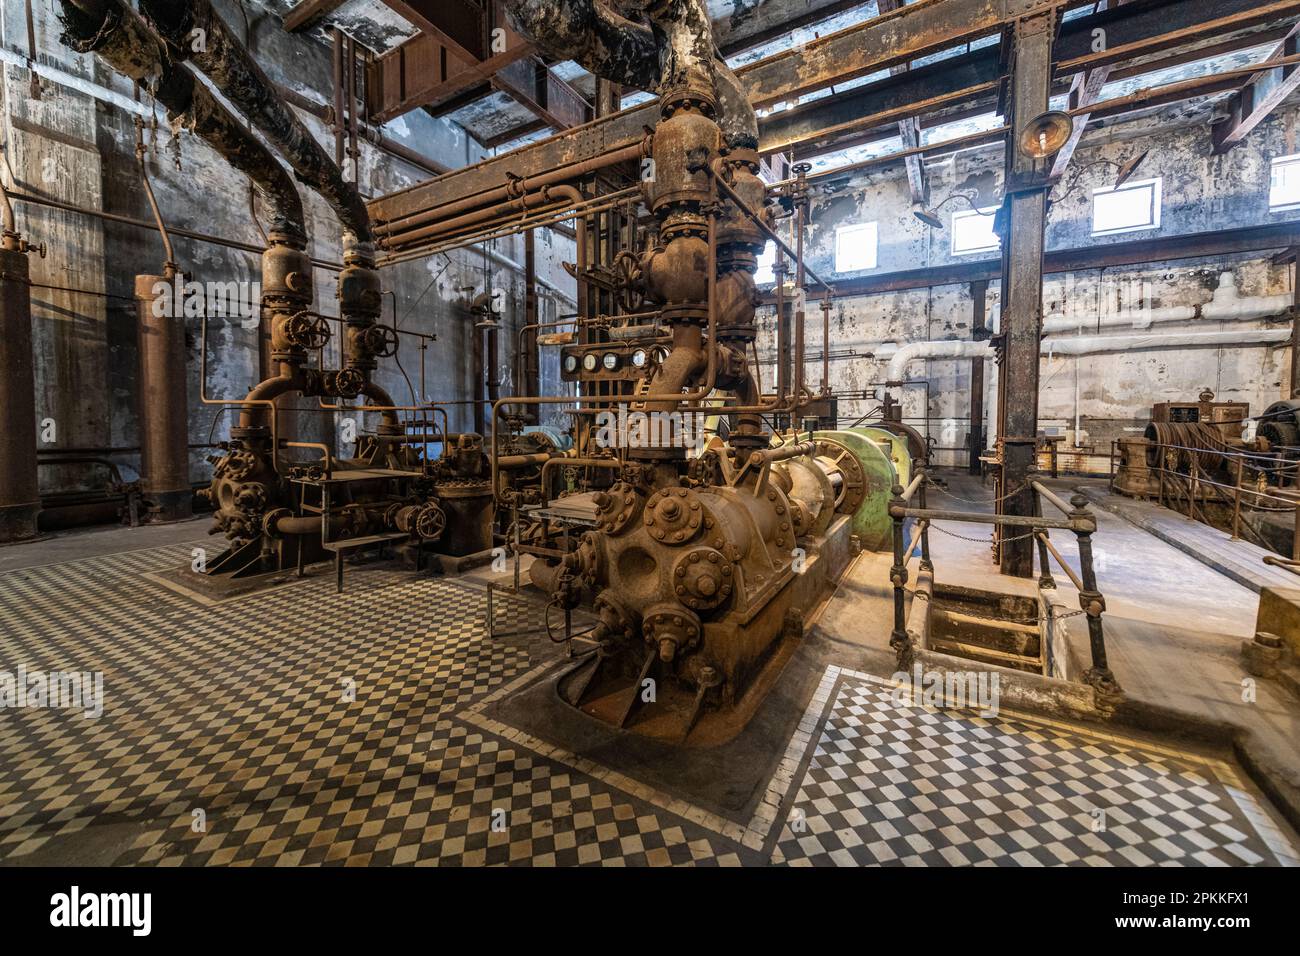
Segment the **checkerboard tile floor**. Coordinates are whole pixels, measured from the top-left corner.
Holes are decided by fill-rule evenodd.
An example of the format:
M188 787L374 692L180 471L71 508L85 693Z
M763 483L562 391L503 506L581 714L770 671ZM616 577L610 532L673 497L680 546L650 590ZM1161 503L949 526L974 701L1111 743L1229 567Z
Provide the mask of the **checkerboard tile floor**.
M350 576L346 594L335 594L331 574L322 574L274 591L204 608L147 576L189 562L189 544L0 574L0 669L102 671L106 711L96 720L66 710L0 710L0 862L43 861L42 852L73 844L102 823L126 824L133 836L110 864L483 864L722 865L740 863L739 847L708 831L455 719L457 711L536 665L527 646L491 641L485 636L483 592L440 580L378 570ZM541 627L540 608L499 595L497 612L512 628Z
M1225 764L1029 720L981 718L894 703L891 684L831 666L753 821L710 821L709 815L506 727L494 727L476 714L485 701L543 673L559 652L542 637L490 640L483 625L485 594L470 587L378 568L352 574L342 596L327 572L270 592L203 607L152 576L190 560L186 544L0 574L0 669L102 671L106 712L97 720L58 710L0 709L0 863L51 862L104 828L128 833L92 862L151 865L733 865L772 862L799 865L1046 865L1251 864L1293 862L1295 853ZM541 627L540 608L498 594L498 624L512 631Z
M782 825L772 860L793 865L1033 866L1046 865L1295 865L1295 850L1260 809L1227 764L1113 738L1096 738L1068 727L1026 719L986 719L963 712L926 709L904 698L896 702L891 683L845 670L831 692L831 702Z

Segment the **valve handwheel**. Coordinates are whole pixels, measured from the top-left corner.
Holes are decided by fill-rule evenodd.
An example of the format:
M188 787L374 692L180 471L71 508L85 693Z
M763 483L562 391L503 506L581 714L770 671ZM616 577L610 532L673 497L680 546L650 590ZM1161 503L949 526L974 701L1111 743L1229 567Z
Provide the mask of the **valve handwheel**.
M617 255L615 262L616 285L620 299L620 304L626 313L636 313L642 310L645 304L645 293L642 285L643 275L639 257L630 251L624 250Z
M397 330L391 326L377 324L366 332L366 344L368 348L376 357L383 358L393 357L397 353L399 345L399 338Z
M436 504L428 504L420 510L415 521L415 531L420 538L429 541L435 541L441 538L445 530L446 524L446 516L442 509Z
M285 328L286 336L293 345L310 350L319 350L329 342L332 334L326 319L322 316L304 310L289 318Z

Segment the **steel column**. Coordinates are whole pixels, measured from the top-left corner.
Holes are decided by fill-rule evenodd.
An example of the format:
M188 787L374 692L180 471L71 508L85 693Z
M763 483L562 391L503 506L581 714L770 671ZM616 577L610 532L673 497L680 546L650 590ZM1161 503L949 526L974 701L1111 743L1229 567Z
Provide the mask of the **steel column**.
M1053 157L1035 160L1018 149L1021 132L1049 106L1055 14L1045 13L1024 18L1014 23L1010 88L1012 121L1007 150L1005 198L1002 213L1003 223L1001 373L999 377L1001 420L999 431L1002 471L999 514L1031 518L1035 507L1034 492L1029 483L1036 464L1044 240L1048 187ZM999 554L1002 573L1029 578L1033 572L1033 540L1015 532L1006 535L999 524Z

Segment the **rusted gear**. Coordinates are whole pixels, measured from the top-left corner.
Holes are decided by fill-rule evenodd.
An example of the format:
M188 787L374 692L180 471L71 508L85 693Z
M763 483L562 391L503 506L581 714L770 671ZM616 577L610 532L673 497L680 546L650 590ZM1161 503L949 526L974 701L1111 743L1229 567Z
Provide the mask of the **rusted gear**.
M717 607L732 594L734 571L731 563L718 551L709 547L695 547L680 556L674 567L673 574L674 588L679 600L694 611Z
M332 333L326 320L323 316L307 311L303 311L294 315L286 322L284 330L286 338L293 346L309 350L317 350L323 348L331 339Z
M604 492L597 493L594 499L597 509L600 530L613 535L617 535L628 529L635 520L640 512L642 500L632 486L620 481Z
M688 489L679 487L662 490L651 497L644 509L643 522L654 539L668 545L678 545L687 543L695 537L703 522L704 510L698 494Z
M642 633L646 643L657 649L660 660L669 664L682 653L697 645L703 632L699 617L692 611L679 605L659 604L649 608L643 616Z

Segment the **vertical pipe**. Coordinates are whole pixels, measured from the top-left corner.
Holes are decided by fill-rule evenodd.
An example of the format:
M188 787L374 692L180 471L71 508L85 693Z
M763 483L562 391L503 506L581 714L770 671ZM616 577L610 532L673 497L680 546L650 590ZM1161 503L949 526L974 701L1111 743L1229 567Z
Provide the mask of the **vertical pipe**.
M347 34L345 50L346 99L348 138L348 152L351 162L352 182L357 184L361 182L360 169L360 157L357 100L357 62L355 38Z
M178 295L174 293L173 277L139 274L135 280L138 332L139 366L138 384L141 456L141 481L151 520L167 522L188 519L192 514L192 486L189 478L185 325Z
M34 537L37 533L37 516L40 509L37 474L37 439L28 258L7 214L3 246L0 250L0 542L12 542Z
M525 324L532 329L524 336L522 355L517 358L522 369L521 384L526 395L540 395L540 360L538 338L538 305L535 238L535 230L529 229L525 234ZM540 406L533 406L525 411L532 424L540 424Z
M345 148L345 117L343 67L343 32L335 26L332 30L333 46L333 73L335 156L336 165L342 168Z
M968 471L970 475L979 475L982 469L980 459L985 446L984 423L984 396L985 391L984 358L972 358L971 367L969 439L970 441ZM972 339L980 340L986 330L988 280L979 280L971 283L970 289L973 303Z

